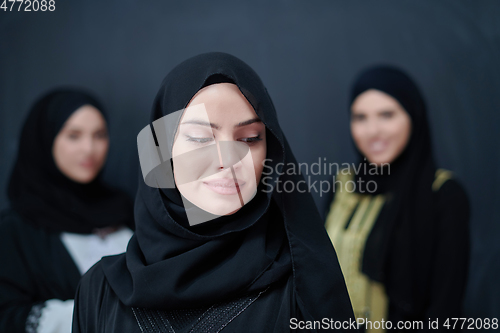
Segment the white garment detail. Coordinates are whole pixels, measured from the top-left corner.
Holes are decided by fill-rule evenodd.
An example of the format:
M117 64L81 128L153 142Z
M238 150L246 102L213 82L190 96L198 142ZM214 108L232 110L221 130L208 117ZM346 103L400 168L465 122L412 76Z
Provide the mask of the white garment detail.
M37 329L37 333L70 333L72 330L72 320L74 304L74 300L70 299L71 300L64 301L56 299L52 299L45 302L45 306L42 311L42 314L39 320L39 325Z
M72 258L82 275L104 256L118 254L124 252L133 233L129 228L123 228L108 235L103 239L97 235L91 234L87 235L72 233L61 233L61 239Z

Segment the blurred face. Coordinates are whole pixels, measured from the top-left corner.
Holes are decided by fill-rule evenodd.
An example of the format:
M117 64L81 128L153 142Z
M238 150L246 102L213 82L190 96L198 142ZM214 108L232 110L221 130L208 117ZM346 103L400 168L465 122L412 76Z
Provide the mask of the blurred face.
M404 150L411 136L411 118L398 101L389 95L381 91L372 89L360 94L354 101L351 107L351 132L356 145L362 154L366 157L369 162L379 165L386 163L392 163Z
M221 83L203 88L195 95L184 112L178 127L172 152L175 182L181 194L192 203L204 210L216 215L228 215L237 211L255 196L263 168L263 162L266 156L266 134L264 125L257 116L253 108L235 84Z
M88 105L84 105L75 111L68 119L56 137L53 144L53 155L56 165L63 174L73 181L80 183L89 183L95 178L104 165L109 145L106 122L102 115L95 107Z

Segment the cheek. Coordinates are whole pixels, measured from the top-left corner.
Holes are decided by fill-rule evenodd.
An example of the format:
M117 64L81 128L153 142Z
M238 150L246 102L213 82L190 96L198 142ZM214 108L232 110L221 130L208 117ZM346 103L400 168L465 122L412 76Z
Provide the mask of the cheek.
M88 177L87 172L82 172L78 164L78 147L76 143L66 139L62 138L54 142L53 153L54 161L59 171L67 177L75 181L79 182L83 181L84 182L88 181Z
M183 143L182 143L177 140L176 140L172 148L172 157L175 157L184 153L188 151L183 145Z
M391 134L394 141L395 148L400 150L404 148L408 142L411 134L411 124L410 120L405 117L401 117L394 122L388 130Z
M57 165L62 167L71 165L74 161L76 164L76 145L70 141L63 138L55 141L54 144L53 155Z
M189 151L184 145L184 143L179 141L180 140L176 140L172 148L172 157L175 157L180 155L184 153Z
M265 161L267 151L265 141L261 146L251 150L254 167L257 184L258 182L259 184L262 173L264 165L264 159Z
M219 171L220 163L217 145L212 144L196 149L186 149L185 145L175 143L172 152L172 156L174 176L177 186L186 184L207 177L211 176Z
M109 147L109 141L107 140L101 140L97 142L96 147L97 147L96 151L96 155L97 159L102 161L103 163L106 158Z
M172 157L176 157L194 150L196 150L196 148L201 148L183 140L175 140L174 144L172 148Z
M357 123L351 123L351 134L354 141L358 149L362 150L362 147L364 142L364 138L363 133L364 133L362 125Z

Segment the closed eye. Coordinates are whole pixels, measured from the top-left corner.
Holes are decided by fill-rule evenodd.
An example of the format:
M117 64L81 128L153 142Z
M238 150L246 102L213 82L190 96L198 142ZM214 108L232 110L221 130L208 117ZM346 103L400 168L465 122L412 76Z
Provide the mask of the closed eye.
M186 134L187 140L185 141L195 142L193 143L200 144L204 144L212 141L215 139L212 137L208 137L200 138L188 136Z
M262 141L262 138L260 138L260 134L259 136L253 137L243 138L238 141L240 141L244 142L248 144L253 144L259 141Z
M381 112L380 115L382 118L389 119L393 117L394 113L393 111L383 111L385 112Z
M213 137L207 137L201 138L188 136L186 135L187 138L186 141L192 142L196 144L204 144L215 141ZM255 136L257 137L252 137L244 138L237 140L246 143L250 145L263 140L260 136Z
M366 119L366 116L363 114L352 114L351 116L351 120L354 121L362 121Z
M68 133L67 136L70 140L75 140L79 139L81 133L76 131L72 131Z
M108 135L106 131L99 131L95 133L94 132L94 137L100 139L104 139L108 137Z

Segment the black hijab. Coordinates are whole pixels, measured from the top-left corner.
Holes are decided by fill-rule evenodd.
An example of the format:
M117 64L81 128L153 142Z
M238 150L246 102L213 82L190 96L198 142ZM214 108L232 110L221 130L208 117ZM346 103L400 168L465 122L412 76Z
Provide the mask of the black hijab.
M325 231L310 194L296 192L287 194L274 191L263 192L260 187L256 196L234 215L220 217L199 226L189 227L185 221L180 193L175 189L160 189L147 186L141 176L135 206L136 233L130 242L125 256L103 257L102 264L108 282L121 301L128 306L165 309L163 310L209 306L219 301L227 300L256 291L261 291L279 280L292 277L293 284L289 314L299 311L305 316L345 319L353 318L350 303L335 252ZM274 185L284 168L279 166L280 162L292 164L296 162L278 123L276 112L265 87L256 73L246 64L234 56L223 53L207 53L188 59L174 68L163 81L153 106L151 121L185 108L194 95L204 86L220 82L234 82L247 99L267 129L267 156L274 171L268 184ZM303 176L283 174L282 181L290 180L297 183Z
M384 283L390 299L405 312L414 314L421 311L425 301L423 296L429 281L429 268L432 257L431 238L433 234L434 211L432 185L436 171L431 146L430 131L427 119L425 103L419 90L410 77L400 70L389 66L379 66L366 69L356 80L351 93L351 105L358 96L367 90L374 89L381 91L395 98L402 106L411 118L411 137L405 149L390 166L390 174L389 168L379 169L376 175L371 175L369 163L358 150L361 166L356 177L366 182L373 180L378 184L376 193L385 193L389 198L367 240L363 258L362 271L372 279ZM367 190L361 187L360 191Z
M57 232L69 232L87 234L98 228L124 225L132 227L133 223L131 200L123 193L112 189L104 185L101 180L100 173L92 182L85 184L77 183L64 175L58 168L55 163L52 152L54 140L68 118L80 107L86 105L94 106L106 117L99 102L91 96L78 90L70 89L57 89L45 95L34 104L26 120L22 130L18 153L8 188L8 194L12 208L28 222L36 226L42 227Z

